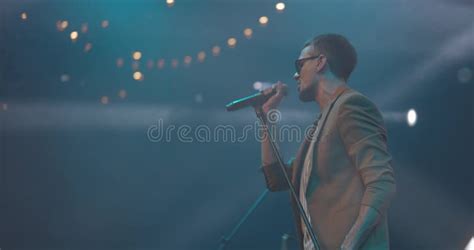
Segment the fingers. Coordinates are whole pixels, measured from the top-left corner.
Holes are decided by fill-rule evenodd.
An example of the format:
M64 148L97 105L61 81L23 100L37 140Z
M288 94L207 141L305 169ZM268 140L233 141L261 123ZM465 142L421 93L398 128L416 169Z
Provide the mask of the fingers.
M272 109L276 109L279 105L284 97L284 95L280 94L276 94L270 98L264 103L262 107L265 113Z
M271 97L263 104L262 108L265 113L272 109L276 109L281 102L283 98L283 97L287 95L288 88L287 85L279 81L278 82L272 85L272 89L276 89L276 94Z
M286 96L288 91L288 86L285 84L279 81L271 86L273 87L271 88L276 88L277 92L277 96L278 95Z

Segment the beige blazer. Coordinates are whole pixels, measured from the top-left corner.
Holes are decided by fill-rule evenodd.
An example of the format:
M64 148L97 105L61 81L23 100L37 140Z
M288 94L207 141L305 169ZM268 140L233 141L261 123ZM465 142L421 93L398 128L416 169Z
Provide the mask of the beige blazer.
M361 249L389 249L388 230L386 216L390 202L395 193L395 181L391 161L391 156L388 151L386 143L387 139L382 116L374 104L366 97L348 87L339 97L327 117L323 127L319 130L320 136L319 142L314 148L313 165L311 178L317 178L316 187L310 196L310 202L309 211L315 232L322 249L339 249L346 235L357 218L361 203L374 208L380 213L382 218L379 223L370 234ZM305 138L298 151L295 158L288 163L287 171L299 196L300 178L303 164L311 139ZM269 191L283 191L288 189L283 173L277 163L262 167ZM299 243L302 250L301 220L295 201L291 198Z

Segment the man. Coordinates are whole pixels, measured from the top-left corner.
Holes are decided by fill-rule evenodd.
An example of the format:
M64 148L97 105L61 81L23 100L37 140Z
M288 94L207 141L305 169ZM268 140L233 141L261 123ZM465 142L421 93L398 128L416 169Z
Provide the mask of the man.
M357 62L356 50L343 36L334 34L325 34L316 37L305 45L296 63L296 73L294 77L296 81L300 100L304 102L315 101L320 106L321 114L310 138L305 138L294 160L290 161L286 169L322 249L389 249L387 219L387 211L390 202L395 193L395 182L391 162L391 156L387 150L386 137L382 116L374 104L364 96L348 87L347 82ZM268 140L263 140L262 145L262 164L267 186L272 191L281 191L289 189L282 172L274 156ZM298 236L301 249L315 249L310 236L292 197ZM287 85L276 83L277 93L263 105L263 112L276 108L284 96Z

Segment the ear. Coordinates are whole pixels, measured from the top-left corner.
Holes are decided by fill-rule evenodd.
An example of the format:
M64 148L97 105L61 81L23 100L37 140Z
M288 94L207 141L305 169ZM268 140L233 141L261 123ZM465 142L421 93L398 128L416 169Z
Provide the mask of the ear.
M316 68L317 72L320 72L324 71L327 65L327 57L323 54L321 54L319 58L317 60Z

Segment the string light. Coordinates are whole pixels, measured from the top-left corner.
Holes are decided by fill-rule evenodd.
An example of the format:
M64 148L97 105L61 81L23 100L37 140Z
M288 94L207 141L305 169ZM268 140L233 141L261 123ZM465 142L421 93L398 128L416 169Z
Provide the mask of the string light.
M77 31L74 31L70 33L70 37L72 41L76 41L78 39L78 35L79 36Z
M191 64L192 61L192 57L190 56L185 56L184 59L184 64L187 65Z
M90 43L86 43L84 48L84 52L86 52L86 53L90 51L92 48L92 44Z
M69 24L67 20L58 20L56 23L57 30L61 32L65 30L65 28L66 30Z
M142 53L139 51L135 51L137 52L134 52L132 56L134 60L138 61L139 60L142 58Z
M250 39L252 37L253 31L251 28L245 28L243 32L245 37L248 39Z
M23 14L22 12L20 16L22 20L27 20L28 18L28 16L26 12L23 12Z
M119 68L123 67L124 63L124 59L122 58L118 58L116 61L116 66Z
M163 59L159 59L157 65L158 69L162 69L165 65L165 60Z
M152 69L154 67L154 63L153 60L149 59L147 62L147 67L148 69Z
M125 99L127 96L127 91L123 89L122 89L118 92L118 96L122 99Z
M140 51L136 51L132 53L133 60L132 64L133 74L133 79L137 81L144 81L144 74L139 70L140 66L140 61L142 58L142 54ZM202 64L205 60L207 55L205 51L201 50L196 54L196 60ZM260 26L264 27L268 25L269 21L269 16L260 16L258 19ZM243 34L246 39L252 39L254 30L248 27L243 30ZM235 48L237 44L237 37L231 37L227 39L227 46L230 48ZM280 13L284 11L286 7L284 2L280 1L274 5L276 11ZM221 51L220 45L216 45L211 48L212 55L216 57L220 55ZM180 60L176 58L170 58L169 65L175 69L179 67ZM165 67L165 58L161 58L156 61L156 68L160 70ZM183 58L182 64L187 67L191 65L193 58L188 55ZM58 29L62 31L66 29L68 25L67 21L58 21ZM116 62L117 68L122 68L124 65L124 58L117 58ZM147 68L152 69L155 64L154 60L147 60ZM109 21L104 19L101 23L102 28L106 28L109 27ZM175 0L165 0L168 7L173 7L175 3ZM88 32L88 28L87 23L83 24L81 29L82 33ZM126 95L126 90L120 90L118 94L123 100ZM78 34L71 33L71 39L75 40L78 38ZM92 47L92 44L88 43L91 45L86 44L85 50L89 51ZM201 97L198 97L195 101L200 102ZM75 39L73 39L74 35Z
M81 32L83 33L87 33L88 31L88 24L87 23L83 23L81 26Z
M64 31L68 26L69 24L67 20L65 20L61 22L61 27Z
M203 62L204 61L206 57L206 53L203 51L202 51L198 53L197 57L199 62Z
M243 34L247 40L253 38L253 28L248 27L243 30ZM260 16L258 19L260 26L264 27L268 25L269 21L269 16ZM231 37L227 39L227 46L230 48L235 48L237 44L237 37ZM284 2L280 1L274 5L275 9L279 12L285 11L286 6ZM214 57L219 56L221 52L221 46L216 45L211 48L211 52ZM206 56L206 52L200 51L197 55L196 60L201 63L205 61ZM170 57L170 64L171 68L178 68L180 62L181 61L175 58L171 59ZM184 66L189 66L192 61L192 56L185 56L182 62ZM156 63L156 67L160 70L164 68L165 64L165 59L159 59ZM132 54L133 60L137 61L142 58L141 52L137 51ZM175 0L165 0L167 5L171 7L175 4ZM132 68L137 72L139 68L138 63L132 63ZM147 66L150 70L154 65L152 66L153 62L148 61Z
M269 20L267 16L263 16L259 18L259 23L262 25L260 26L265 26L267 25Z
M134 72L133 76L134 80L138 81L142 81L144 79L144 75L139 71L135 71L137 72Z
M237 41L235 38L232 37L228 39L227 43L230 48L235 48Z
M109 97L107 96L102 96L100 100L100 101L103 105L107 105L109 102Z
M109 25L109 21L107 20L103 20L101 23L101 27L105 29L106 27L107 29Z
M279 13L283 12L284 8L285 10L285 4L282 2L280 2L276 4L275 7L278 13L279 11Z
M179 65L179 61L177 59L173 59L171 63L171 64L173 68L177 68Z
M217 56L220 54L221 48L219 46L215 46L212 48L212 52L213 56Z

